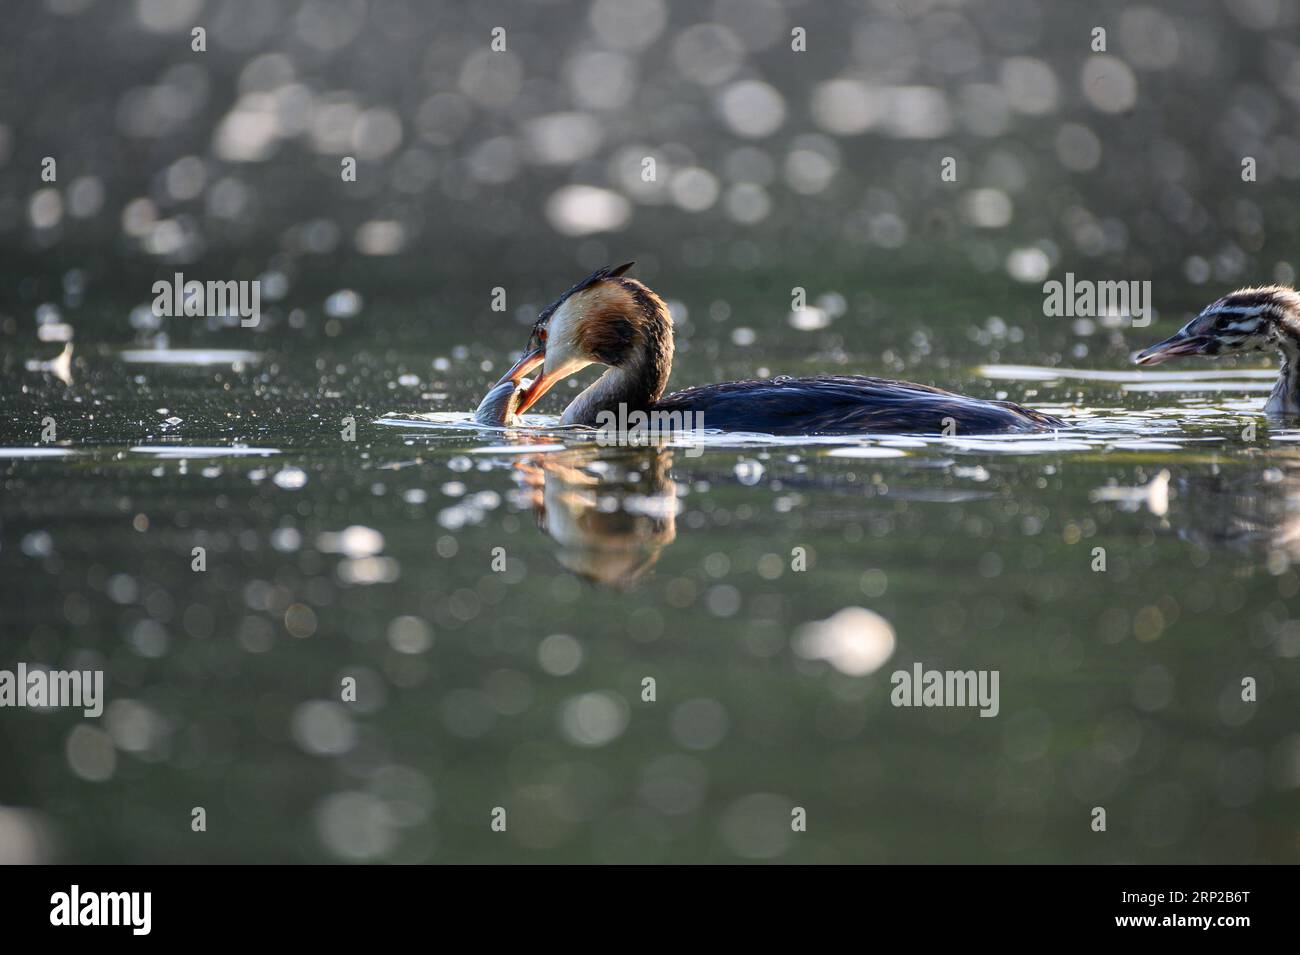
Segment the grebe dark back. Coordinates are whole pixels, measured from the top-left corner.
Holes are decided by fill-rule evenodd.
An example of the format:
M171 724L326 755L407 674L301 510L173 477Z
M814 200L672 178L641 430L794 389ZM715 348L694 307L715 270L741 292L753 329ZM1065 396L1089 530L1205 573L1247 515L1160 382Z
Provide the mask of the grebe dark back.
M635 412L685 414L701 428L776 434L925 433L965 434L1046 430L1063 425L1057 418L1005 401L980 400L924 385L866 376L824 376L733 381L695 387L664 396L673 358L673 325L668 309L660 297L643 284L624 275L633 262L597 270L545 309L537 319L523 357L503 376L480 408L479 421L487 408L510 415L527 412L554 384L591 364L604 364L608 369L569 404L560 423L597 426L603 413ZM517 398L506 402L508 383L519 389ZM524 376L540 366L541 374L525 385Z

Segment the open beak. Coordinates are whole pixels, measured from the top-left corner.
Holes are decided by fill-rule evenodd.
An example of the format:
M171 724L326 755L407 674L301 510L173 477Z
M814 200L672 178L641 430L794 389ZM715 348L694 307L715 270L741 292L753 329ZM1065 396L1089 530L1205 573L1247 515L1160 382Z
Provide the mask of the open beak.
M537 367L543 364L545 356L545 348L539 348L525 353L511 368L507 370L497 384L501 384L507 381L519 386L524 376ZM522 407L518 410L523 411Z
M1143 350L1133 357L1137 365L1155 365L1172 358L1203 354L1209 338L1202 336L1187 335L1180 332Z
M555 373L546 371L543 367L543 373L527 384L519 398L515 414L523 414L559 381L572 372ZM508 381L517 386L524 385L524 376L545 363L545 346L525 353L498 381L498 385Z
M561 379L567 376L567 373L548 372L544 367L543 371L520 396L517 413L522 415L530 408ZM539 363L544 360L544 354L538 359Z

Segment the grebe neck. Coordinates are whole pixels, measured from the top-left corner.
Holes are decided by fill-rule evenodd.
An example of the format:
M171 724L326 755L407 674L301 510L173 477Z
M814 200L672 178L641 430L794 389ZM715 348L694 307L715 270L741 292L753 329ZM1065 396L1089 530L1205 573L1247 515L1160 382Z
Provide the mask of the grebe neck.
M1279 351L1282 361L1279 377L1271 393L1264 409L1266 414L1277 415L1300 415L1300 352L1294 347L1281 347Z
M561 424L597 426L600 413L606 410L618 415L621 405L626 413L649 410L663 395L670 375L674 348L672 322L666 306L658 296L638 283L628 282L627 286L635 301L636 320L633 325L633 345L625 350L617 364L611 364L602 375L571 402L562 415Z
M577 396L562 413L561 424L596 426L601 412L610 411L617 414L621 405L628 412L648 409L662 392L662 386L657 392L635 368L610 368Z
M1272 415L1300 415L1300 317L1293 308L1286 308L1278 315L1273 328L1272 338L1282 362L1278 379L1265 405L1265 413Z

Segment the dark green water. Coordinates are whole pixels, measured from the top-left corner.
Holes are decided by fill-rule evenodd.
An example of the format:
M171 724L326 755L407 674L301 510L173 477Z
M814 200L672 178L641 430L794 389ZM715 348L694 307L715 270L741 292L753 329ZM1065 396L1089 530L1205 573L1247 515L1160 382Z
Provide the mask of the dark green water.
M1255 417L1270 377L1206 364L1165 373L1130 370L1123 351L1165 334L1130 330L1095 349L1091 374L981 362L1026 360L1059 330L1023 309L1005 320L1027 334L980 340L969 302L941 336L919 337L902 295L810 334L790 330L779 307L746 306L753 321L709 318L709 300L690 301L690 341L673 379L680 386L730 375L835 370L887 373L1016 399L1066 416L1069 430L1037 439L889 439L811 443L705 438L698 447L619 449L543 430L504 434L459 427L522 334L477 335L472 315L379 348L357 332L328 335L316 300L303 330L192 332L185 344L251 353L130 353L106 340L75 345L66 381L26 362L52 359L57 343L7 353L0 520L5 660L106 670L108 706L99 721L64 712L7 711L0 723L0 796L10 856L73 861L1053 861L1300 861L1300 738L1296 731L1300 533L1300 436ZM892 707L890 673L924 667L1000 671L1000 712ZM817 659L804 626L855 606L879 614L822 634L829 659ZM733 328L755 327L757 344L735 346ZM44 416L57 421L57 441L39 442ZM1241 702L1242 678L1257 681L1258 702ZM191 832L191 809L202 806L208 831ZM1107 832L1091 830L1093 807L1106 809ZM791 831L793 807L806 810L807 831ZM495 807L506 809L506 832L490 828ZM357 681L357 701L341 701L346 677ZM193 547L205 547L206 571L193 571Z
M21 662L105 672L104 716L0 709L0 862L481 861L1300 862L1300 433L1259 417L1273 374L1261 361L1135 369L1129 357L1234 288L1297 278L1297 5L1236 0L966 3L610 0L221 0L122 3L44 0L11 6L0 38L0 671ZM672 385L823 372L889 375L1051 410L1069 427L1046 437L784 441L706 437L693 446L621 450L557 431L479 432L464 423L546 304L593 268L629 261L673 306L678 350ZM260 325L152 315L153 282L179 272L192 280L265 282ZM1150 282L1155 324L1046 316L1044 281ZM998 711L892 706L891 678L922 669L998 672ZM789 320L794 288L825 313ZM553 420L572 391L561 385L540 407Z

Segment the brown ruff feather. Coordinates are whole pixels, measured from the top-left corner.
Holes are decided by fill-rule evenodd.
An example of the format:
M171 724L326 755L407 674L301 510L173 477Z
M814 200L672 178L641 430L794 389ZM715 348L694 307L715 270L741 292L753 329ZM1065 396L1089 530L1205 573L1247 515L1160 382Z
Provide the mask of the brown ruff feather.
M575 348L605 365L631 370L637 374L637 393L645 398L641 404L649 405L658 400L665 390L670 372L673 354L672 322L666 304L650 289L637 280L622 278L601 282L580 293L579 310L573 333Z
M575 324L573 335L574 343L579 351L593 357L602 364L613 366L622 365L633 357L641 336L633 296L616 281L605 281L580 294L580 317Z

